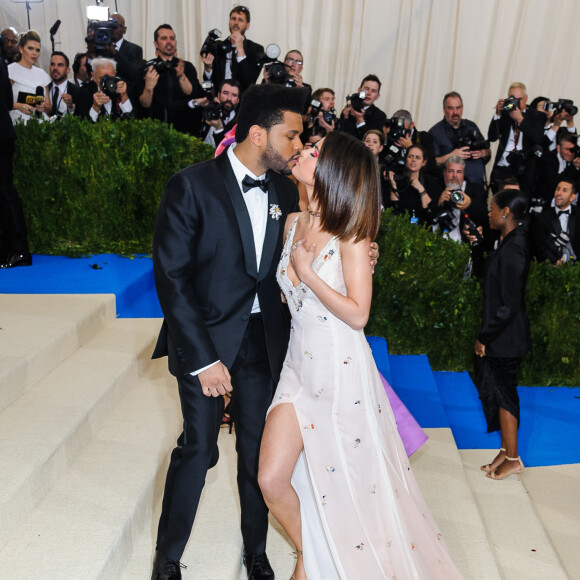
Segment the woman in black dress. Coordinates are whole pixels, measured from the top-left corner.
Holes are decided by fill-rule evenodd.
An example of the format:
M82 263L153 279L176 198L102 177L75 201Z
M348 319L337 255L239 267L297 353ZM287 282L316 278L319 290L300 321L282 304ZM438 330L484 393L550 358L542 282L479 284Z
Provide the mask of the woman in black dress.
M525 291L530 261L524 221L527 207L526 199L519 190L501 190L492 198L489 216L490 228L500 231L500 242L498 248L488 258L483 296L482 328L475 343L477 386L487 422L488 432L501 431L501 449L491 463L480 467L490 479L503 479L513 474L521 475L524 467L518 452L517 434L519 423L519 400L517 392L517 379L522 357L530 350L530 330L525 304Z

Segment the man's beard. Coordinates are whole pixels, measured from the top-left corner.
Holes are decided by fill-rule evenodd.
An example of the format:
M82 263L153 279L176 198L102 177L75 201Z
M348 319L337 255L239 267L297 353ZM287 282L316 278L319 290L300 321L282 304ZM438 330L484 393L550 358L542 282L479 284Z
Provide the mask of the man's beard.
M267 146L260 159L261 166L265 169L271 169L283 175L291 175L291 170L289 166L289 162L294 156L294 155L289 159L285 159L273 148L268 140Z

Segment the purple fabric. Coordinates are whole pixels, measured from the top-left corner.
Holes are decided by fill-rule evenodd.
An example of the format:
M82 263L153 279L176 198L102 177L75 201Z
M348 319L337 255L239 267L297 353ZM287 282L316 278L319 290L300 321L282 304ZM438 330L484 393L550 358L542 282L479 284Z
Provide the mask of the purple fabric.
M399 434L403 442L406 452L409 457L416 451L426 442L428 438L412 415L399 398L382 374L379 373L394 414Z

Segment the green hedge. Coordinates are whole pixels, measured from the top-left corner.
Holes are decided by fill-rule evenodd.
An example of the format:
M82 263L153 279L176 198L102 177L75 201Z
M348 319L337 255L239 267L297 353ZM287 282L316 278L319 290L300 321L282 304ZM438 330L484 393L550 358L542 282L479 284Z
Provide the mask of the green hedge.
M408 217L395 217L385 212L378 241L381 255L374 277L374 296L370 320L365 332L386 337L392 354L428 354L433 369L451 371L472 370L474 342L481 323L481 286L475 278L463 279L463 272L469 257L469 247L445 239L428 229L409 223ZM527 286L527 304L532 336L532 351L524 360L519 384L538 385L580 385L580 294L580 266L557 267L533 262Z
M31 250L37 253L67 255L80 255L88 253L150 253L154 220L165 183L171 175L193 163L209 158L214 154L212 148L159 122L148 120L142 121L89 123L70 115L55 123L41 123L32 119L26 126L18 124L15 160L15 182L22 199L27 220Z
M99 253L150 253L154 219L165 182L172 174L191 164L212 157L213 149L158 122L138 121L94 124L67 117L54 124L31 121L25 126L19 126L15 164L15 180L24 204L32 250L38 253L68 255ZM410 224L408 217L397 217L385 212L379 238L381 256L374 278L374 300L367 333L387 337L390 352L396 354L426 353L435 370L472 370L473 346L480 326L481 288L476 278L462 279L469 254L468 246L443 239L426 228ZM532 385L580 385L579 353L580 349L580 266L553 267L548 264L532 263L527 291L527 302L531 325L533 349L524 362L520 383Z

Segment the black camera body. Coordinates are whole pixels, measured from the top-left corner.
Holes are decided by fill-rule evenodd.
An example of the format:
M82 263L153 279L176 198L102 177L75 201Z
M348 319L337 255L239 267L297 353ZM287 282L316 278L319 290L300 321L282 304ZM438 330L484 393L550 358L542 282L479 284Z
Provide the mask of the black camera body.
M103 93L112 99L116 95L117 91L118 83L123 80L117 76L104 75L100 80L100 87Z
M145 68L146 72L149 68L153 67L157 73L161 76L165 74L169 71L176 68L179 63L179 59L176 57L174 57L170 60L165 60L159 57L146 61Z
M269 44L266 48L264 52L257 55L257 60L260 67L263 66L268 74L268 83L285 85L290 79L284 63L278 60L280 53L280 47L275 44Z
M386 171L393 171L397 175L406 175L406 157L405 150L394 143L387 143L387 144L383 158L383 163Z
M513 150L507 155L506 160L510 166L515 171L517 175L521 175L524 173L529 162L533 160L538 160L542 158L544 151L540 145L536 145L524 150Z
M202 119L204 122L209 121L214 121L220 119L224 120L226 113L220 104L213 102L202 108Z
M211 54L215 57L219 54L226 54L230 49L232 45L226 41L228 40L220 40L222 32L216 28L209 31L207 36L200 50L200 55L203 56L207 54Z
M314 123L317 119L320 112L322 112L323 120L329 125L336 121L336 109L332 108L328 110L322 110L322 106L319 100L313 99L311 102L311 106L310 121Z
M520 109L520 98L517 98L513 96L510 96L504 100L502 108L503 111L510 112L516 109Z
M405 128L405 119L401 117L392 117L394 118L386 119L385 126L389 128L388 137L389 141L395 142L401 138L410 135L411 129Z
M462 137L458 139L455 145L455 148L459 148L468 147L470 151L479 151L491 148L490 147L490 141L479 138L475 129L472 130L468 131L468 133Z
M366 91L361 91L346 97L346 101L352 108L354 110L358 112L362 112L364 105L364 100L366 97Z
M554 103L550 103L553 107L554 114L558 114L564 111L568 113L572 116L575 116L578 112L578 107L574 106L573 100L569 99L561 99Z

